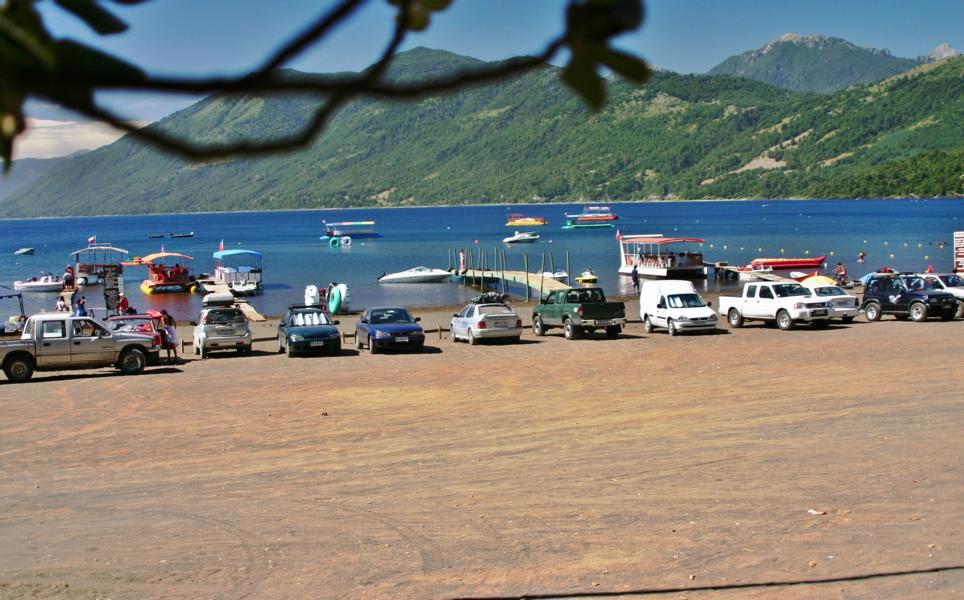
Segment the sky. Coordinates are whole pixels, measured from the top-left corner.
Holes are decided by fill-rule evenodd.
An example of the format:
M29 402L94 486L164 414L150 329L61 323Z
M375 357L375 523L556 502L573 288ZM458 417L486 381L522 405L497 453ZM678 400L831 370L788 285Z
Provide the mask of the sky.
M684 73L703 73L728 57L760 46L784 33L821 34L842 38L859 45L887 49L896 56L913 57L926 53L942 42L964 51L964 0L689 0L645 0L646 20L638 31L621 36L616 44L658 67ZM80 21L58 8L51 0L41 0L38 5L54 35L83 41L133 62L151 73L173 75L239 74L259 66L282 42L303 29L335 2L328 0L151 0L135 6L104 3L130 25L128 32L103 38L90 32ZM428 31L410 35L406 48L421 46L442 49L488 61L537 52L563 28L565 0L455 0L447 10L436 14ZM347 24L287 66L310 72L357 71L372 63L390 34L394 14L387 0L370 0ZM27 106L33 132L18 145L17 157L45 157L69 154L82 147L96 147L120 135L109 128L92 124L38 101ZM151 122L186 106L198 98L148 94L101 97L112 109L137 122Z

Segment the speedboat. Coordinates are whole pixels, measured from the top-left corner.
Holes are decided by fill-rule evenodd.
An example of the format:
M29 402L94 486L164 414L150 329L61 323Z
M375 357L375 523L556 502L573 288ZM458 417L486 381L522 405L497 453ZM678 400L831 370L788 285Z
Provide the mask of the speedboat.
M20 248L13 253L16 255L34 255L35 249L31 247L24 247Z
M420 266L408 270L389 274L385 274L378 279L379 283L433 283L445 281L450 277L451 273L445 270Z
M539 276L547 278L562 282L568 277L568 273L564 270L559 270L554 272L544 271L540 271L535 274Z
M60 292L63 288L63 280L58 276L48 274L25 281L14 281L14 290L22 292Z
M591 269L586 269L577 276L575 280L580 283L597 283L598 277L595 272Z
M536 241L540 238L540 235L533 232L520 232L516 231L513 235L502 239L503 243L532 243Z

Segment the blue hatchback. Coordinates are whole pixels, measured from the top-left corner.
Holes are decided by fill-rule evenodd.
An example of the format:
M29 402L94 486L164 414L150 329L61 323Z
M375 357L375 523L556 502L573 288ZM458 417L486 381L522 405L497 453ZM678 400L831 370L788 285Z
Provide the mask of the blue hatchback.
M356 323L356 330L355 347L360 350L365 344L372 354L384 349L399 347L408 347L417 352L422 350L425 341L424 330L416 323L421 319L415 318L405 309L398 307L379 307L366 309Z

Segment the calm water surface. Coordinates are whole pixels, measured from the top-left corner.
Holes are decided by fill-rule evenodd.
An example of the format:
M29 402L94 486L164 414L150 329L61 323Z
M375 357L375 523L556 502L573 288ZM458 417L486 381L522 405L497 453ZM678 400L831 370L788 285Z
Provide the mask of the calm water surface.
M288 303L302 302L305 285L337 281L349 284L353 310L380 304L423 306L458 303L475 294L458 284L384 285L377 283L379 275L418 266L448 267L448 249L485 249L490 258L496 248L505 249L509 269L523 269L523 252L529 253L530 271L537 271L543 256L551 253L556 269L564 268L568 251L572 275L590 266L599 274L601 286L610 294L632 292L628 278L617 276L618 246L614 238L617 229L623 234L660 233L667 236L703 237L705 258L744 265L756 256L828 256L828 262L844 261L855 276L887 265L903 270L922 269L931 263L939 270L951 269L953 231L964 230L964 200L787 200L609 204L620 217L613 229L561 230L564 212L578 212L582 205L486 206L99 217L0 221L0 283L7 285L45 271L62 273L72 252L84 247L89 236L129 250L134 257L165 249L191 255L195 273L213 271L212 256L222 238L226 249L242 247L262 252L266 292L251 301L262 313L278 315ZM193 320L201 303L198 294L142 295L137 287L146 274L142 267L125 270L126 290L135 308L166 308L180 320ZM323 239L323 221L375 220L382 239L355 240L350 247L330 248ZM542 237L539 243L507 246L500 241L514 231L504 226L507 214L515 212L546 217L550 224L535 229ZM56 294L25 294L28 313L54 308ZM147 239L149 234L195 231L194 239ZM11 301L0 301L0 317L17 312ZM34 256L13 256L13 252L24 245L38 249ZM868 253L865 266L855 263L859 251ZM87 296L91 306L103 306L103 300Z

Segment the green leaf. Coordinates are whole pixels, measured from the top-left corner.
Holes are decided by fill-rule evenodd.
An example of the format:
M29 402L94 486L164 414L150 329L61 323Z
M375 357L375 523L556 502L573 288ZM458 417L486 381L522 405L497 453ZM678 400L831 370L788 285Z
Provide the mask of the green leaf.
M566 11L567 31L570 37L590 41L601 42L621 33L637 29L643 21L643 11L642 0L584 0L571 2Z
M54 61L53 56L49 49L45 46L46 38L37 36L32 33L4 15L0 13L0 51L4 61L15 61L21 64L34 64L39 63L46 67L52 67Z
M431 11L440 11L446 9L451 4L451 0L421 0L421 4L427 9Z
M595 62L590 55L592 53L574 51L570 62L564 70L562 76L564 82L586 101L593 110L601 109L605 101L606 96L605 83L596 71Z
M598 59L613 71L628 80L638 83L643 83L650 77L650 70L646 64L640 59L634 56L609 48L604 48Z
M98 34L105 35L123 32L127 29L127 25L108 11L99 6L95 0L53 0L60 6L82 20Z

